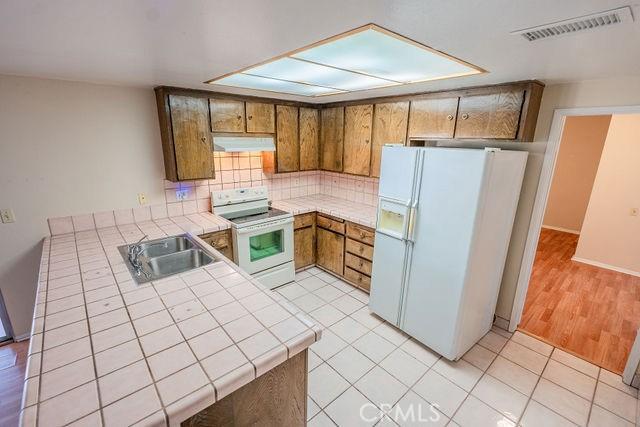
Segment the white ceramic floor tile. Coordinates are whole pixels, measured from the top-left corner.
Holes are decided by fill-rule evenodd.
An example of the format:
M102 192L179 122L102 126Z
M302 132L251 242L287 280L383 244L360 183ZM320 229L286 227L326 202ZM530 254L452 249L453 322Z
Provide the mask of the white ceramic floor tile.
M495 358L497 354L477 344L468 351L463 355L462 359L468 362L478 368L484 371L488 368Z
M545 379L540 380L533 394L533 399L575 423L579 425L586 425L590 407L590 402L567 390Z
M623 383L621 376L613 373L602 368L600 371L599 381L606 383L608 385L626 393L634 397L638 397L638 389L635 388Z
M322 324L323 326L328 327L342 319L347 315L330 305L325 305L309 313L312 317Z
M362 392L365 396L378 406L392 407L402 396L408 389L407 387L383 369L376 366L355 383L356 388Z
M528 405L520 422L520 427L575 427L576 425L560 415L554 412L548 408L533 400L531 400Z
M331 366L346 379L353 384L376 365L373 362L351 346L347 346L332 357L326 361Z
M462 427L502 427L515 426L515 423L511 421L502 414L484 403L473 396L469 396L462 405L454 417L453 420Z
M396 424L409 427L422 426L430 426L437 427L444 426L449 422L449 418L438 410L432 405L412 391L408 391L399 401L388 415Z
M307 290L300 285L294 282L290 284L285 285L276 289L278 293L279 293L287 299L292 300L303 295L307 293Z
M395 350L380 363L380 366L396 378L409 387L416 383L417 381L429 368L407 353L399 348Z
M316 414L320 412L320 407L309 397L307 397L307 421L314 417Z
M504 347L501 352L500 355L522 366L539 375L541 374L548 359L541 354L536 352L513 341L509 341Z
M636 413L638 404L637 399L621 391L602 382L598 382L594 400L594 403L622 417L631 422L636 422Z
M331 302L334 307L346 314L349 315L355 312L363 307L364 305L363 303L349 295L346 294Z
M312 293L308 293L293 300L291 302L301 309L303 311L308 313L326 304L326 302Z
M590 416L589 421L589 427L599 427L603 426L610 427L633 427L634 424L596 405L593 405Z
M308 371L312 370L324 362L323 361L316 353L315 354L312 350L308 352L308 362L307 360L308 366Z
M516 342L537 352L545 356L550 356L553 350L553 346L546 343L523 333L517 330L512 336L511 340Z
M382 319L375 314L371 313L368 306L364 306L364 307L351 314L351 317L357 321L370 329L377 327L381 322L382 324Z
M487 373L498 379L522 393L528 396L532 394L539 377L532 372L500 356L498 356L494 361L487 371Z
M348 388L351 385L332 368L328 364L324 363L309 373L308 382L308 394L322 409Z
M482 375L482 371L465 361L461 360L454 362L441 358L433 367L433 369L448 379L467 391L471 391Z
M558 348L555 348L552 354L551 359L555 360L581 372L594 378L598 378L598 374L601 369L597 366L584 360L570 354Z
M393 344L399 346L409 339L408 335L399 329L386 322L385 322L373 329L376 333L384 338Z
M499 353L507 342L508 339L490 330L479 342L479 344L488 349L494 352Z
M517 421L522 414L528 401L528 397L489 375L484 375L473 390L471 395L473 395L488 405L502 413L506 417L515 422Z
M317 289L313 291L314 294L327 302L331 302L346 294L335 287L328 284L324 284L326 285L321 288Z
M310 420L307 424L308 427L334 427L337 425L336 424L332 422L330 418L323 412L320 412Z
M327 282L326 282L317 276L311 276L303 280L296 281L298 284L308 291L311 292L321 288L327 285Z
M596 379L558 362L554 360L550 360L547 365L542 375L542 377L547 379L590 401L592 399L596 384Z
M352 386L325 408L325 411L338 426L373 426L379 419L379 409L361 393Z
M347 343L330 330L325 329L322 334L322 338L311 346L310 347L321 359L326 360L337 353L341 350L347 346Z
M418 360L425 365L429 367L433 366L440 358L440 356L420 343L414 340L415 339L411 339L402 344L401 348L410 355Z
M330 329L340 337L347 342L351 343L365 334L369 331L368 329L354 320L350 317L346 317L331 326Z
M433 370L429 370L411 389L428 402L435 405L446 415L451 417L467 396L467 392L442 376Z
M361 352L370 359L377 363L379 363L396 348L395 346L383 338L373 332L369 332L357 340L352 344L357 350Z

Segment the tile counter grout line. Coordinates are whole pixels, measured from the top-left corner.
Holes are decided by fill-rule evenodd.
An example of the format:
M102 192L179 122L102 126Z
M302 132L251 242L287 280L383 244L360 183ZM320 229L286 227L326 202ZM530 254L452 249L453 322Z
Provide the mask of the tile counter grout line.
M115 284L118 289L118 294L122 300L133 331L138 345L143 353L143 360L151 378L158 401L162 404L159 391L148 362L147 358L144 353L137 330L134 326L132 318L118 282L114 278ZM113 267L111 259L110 259L102 238L97 232L98 236L98 240L101 246L113 275ZM139 391L149 386L145 386L133 391L128 395L110 403L111 406L118 401ZM169 424L169 418L163 405L161 409L163 411L165 422L168 427ZM156 413L155 411L150 414L147 414L141 419L134 422L133 425ZM118 228L118 233L125 244L127 244L126 240ZM102 404L100 410L100 411L104 419L104 413ZM120 368L113 371L114 372L123 368ZM105 424L103 418L103 426ZM160 230L166 235L164 231ZM99 384L97 384L97 385L99 389Z

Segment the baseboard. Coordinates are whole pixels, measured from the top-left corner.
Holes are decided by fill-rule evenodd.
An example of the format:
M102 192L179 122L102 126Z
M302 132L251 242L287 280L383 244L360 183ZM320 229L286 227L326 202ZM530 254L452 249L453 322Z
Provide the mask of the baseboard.
M31 334L30 333L26 333L21 335L13 337L14 341L17 342L23 341L29 339Z
M587 259L577 257L573 256L570 260L590 265L597 267L606 269L638 277L640 277L640 272L622 268L604 263Z
M543 224L542 227L548 229L563 232L578 235L580 235L580 230L574 230L561 227L557 227Z

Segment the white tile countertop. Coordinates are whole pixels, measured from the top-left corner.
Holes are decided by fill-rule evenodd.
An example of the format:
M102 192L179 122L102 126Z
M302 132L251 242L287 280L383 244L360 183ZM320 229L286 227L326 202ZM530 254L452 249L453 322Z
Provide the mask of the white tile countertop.
M55 426L78 422L83 425L175 425L202 410L308 347L321 338L321 327L277 293L268 290L224 257L220 261L198 269L142 285L135 284L117 247L137 240L146 233L152 238L191 231L196 234L229 227L210 214L197 214L198 218L190 216L149 220L78 231L83 218L70 217L72 233L54 235L44 239L20 424L26 426L44 425ZM65 230L70 225L63 219L54 219L52 229ZM95 215L91 223L99 224Z
M375 206L368 205L321 194L300 197L272 202L273 207L291 212L295 215L315 211L338 217L350 221L373 228L375 228L377 210Z

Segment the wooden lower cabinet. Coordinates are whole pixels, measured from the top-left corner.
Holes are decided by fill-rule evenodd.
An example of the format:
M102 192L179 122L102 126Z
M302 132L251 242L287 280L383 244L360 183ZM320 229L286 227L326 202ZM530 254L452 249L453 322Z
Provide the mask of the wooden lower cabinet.
M306 426L307 410L307 362L308 352L306 349L289 359L184 421L180 425L184 427L227 426L253 426L278 427L282 426L293 427L302 427Z
M313 265L316 261L316 226L315 213L307 213L309 214L296 215L294 218L294 260L295 268L298 269Z
M316 264L319 266L341 276L343 275L344 263L344 251L345 237L344 235L321 227L320 222L320 216L318 216L317 238L316 249L317 247Z
M303 268L314 264L342 278L351 284L368 292L370 288L375 233L374 229L323 214L304 214L294 216L294 248L296 269ZM311 248L311 245L315 238L315 254Z
M199 237L217 250L230 260L235 262L234 255L232 234L230 229L209 233L201 235Z

